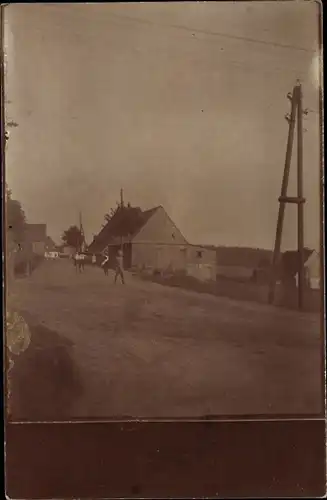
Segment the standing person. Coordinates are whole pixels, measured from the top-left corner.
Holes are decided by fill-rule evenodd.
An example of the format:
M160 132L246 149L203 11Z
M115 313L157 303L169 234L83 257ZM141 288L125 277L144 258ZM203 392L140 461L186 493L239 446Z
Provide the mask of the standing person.
M75 256L76 268L76 272L82 273L82 254L81 256L80 252L77 252Z
M92 258L92 265L95 266L96 264L96 257L93 253Z
M102 269L103 267L104 273L107 277L108 273L109 267L109 255L107 254L105 254L105 258L101 264Z
M121 278L122 284L125 284L124 274L123 261L123 254L122 250L118 250L118 251L115 258L115 276L114 283L116 284L118 276Z
M79 256L79 260L80 272L84 272L85 268L85 255L82 253L80 253Z
M79 269L78 270L79 262L79 255L77 251L73 256L73 260L76 272L77 273Z

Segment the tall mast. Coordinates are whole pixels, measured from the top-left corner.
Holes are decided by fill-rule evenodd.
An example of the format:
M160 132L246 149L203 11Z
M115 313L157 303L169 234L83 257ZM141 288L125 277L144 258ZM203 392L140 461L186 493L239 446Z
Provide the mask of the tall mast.
M296 204L298 211L298 250L297 254L298 266L298 308L301 310L304 306L304 207L305 199L303 196L303 127L302 116L305 112L303 109L301 83L298 81L292 93L287 96L292 102L291 114L285 117L289 123L289 131L285 164L281 192L279 199L279 209L271 275L269 294L269 302L273 304L275 293L276 275L276 271L280 261L280 254L285 210L286 204ZM293 197L287 195L292 154L292 149L296 122L297 120L297 196Z
M82 221L82 213L80 210L79 215L79 227L82 238L81 247L80 249L83 250L85 249L85 238L83 226Z

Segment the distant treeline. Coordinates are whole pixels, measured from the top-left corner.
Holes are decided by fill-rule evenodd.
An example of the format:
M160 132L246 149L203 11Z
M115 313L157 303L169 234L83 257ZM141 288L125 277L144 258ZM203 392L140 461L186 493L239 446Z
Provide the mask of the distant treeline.
M214 249L216 251L217 259L217 264L221 266L237 266L253 268L261 268L268 267L272 260L273 252L269 250L249 247L221 246L212 246L206 245L206 248Z

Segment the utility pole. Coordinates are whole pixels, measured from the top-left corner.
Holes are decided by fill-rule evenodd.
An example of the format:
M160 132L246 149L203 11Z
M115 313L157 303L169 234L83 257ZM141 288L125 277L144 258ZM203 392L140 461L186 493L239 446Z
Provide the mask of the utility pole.
M80 210L79 215L79 225L80 233L82 238L81 239L80 249L81 251L85 250L85 239L83 226L82 221L82 213Z
M305 201L303 197L303 120L302 91L301 84L298 87L298 97L297 120L297 194L298 202L297 200L298 214L298 251L299 255L298 286L298 306L300 310L303 309L304 289L305 284L304 281L304 203Z
M120 208L123 209L124 207L123 190L121 187L120 194ZM121 236L120 246L121 250L122 252L123 250L123 236Z
M303 132L302 117L303 113L302 106L302 91L301 84L298 82L291 93L287 96L291 101L291 113L285 117L289 123L289 130L281 192L279 199L279 209L276 233L269 292L268 299L270 303L274 303L276 282L276 274L280 261L280 254L283 228L286 204L289 203L297 204L298 208L298 292L298 305L299 309L303 309L304 275L304 234L303 211L305 200L303 197ZM287 197L287 193L291 163L296 119L297 121L297 197Z

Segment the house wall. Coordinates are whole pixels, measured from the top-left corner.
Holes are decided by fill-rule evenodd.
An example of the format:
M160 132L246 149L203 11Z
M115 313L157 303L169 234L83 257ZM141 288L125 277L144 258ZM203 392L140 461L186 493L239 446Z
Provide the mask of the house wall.
M321 265L320 258L319 254L314 253L308 260L305 265L305 275L308 283L311 289L320 289L321 285ZM298 286L298 273L296 276L296 286Z
M173 272L183 271L187 274L201 280L215 280L216 276L216 255L215 251L204 249L200 247L195 247L188 245L143 244L133 244L132 253L132 267L153 269L162 271Z
M42 257L45 253L45 242L33 242L32 245L32 249L33 253L37 254L38 255L42 255Z
M142 243L138 244L134 243L132 247L132 267L156 269L164 271L168 270L175 271L181 269L185 269L186 265L184 254L180 245L168 245L152 243Z
M308 270L309 275L311 279L320 279L321 275L321 266L320 255L318 254L313 254L308 260L307 264Z
M216 251L214 250L203 248L204 247L189 246L187 249L187 258L186 271L189 276L192 276L202 281L215 280L216 278Z

